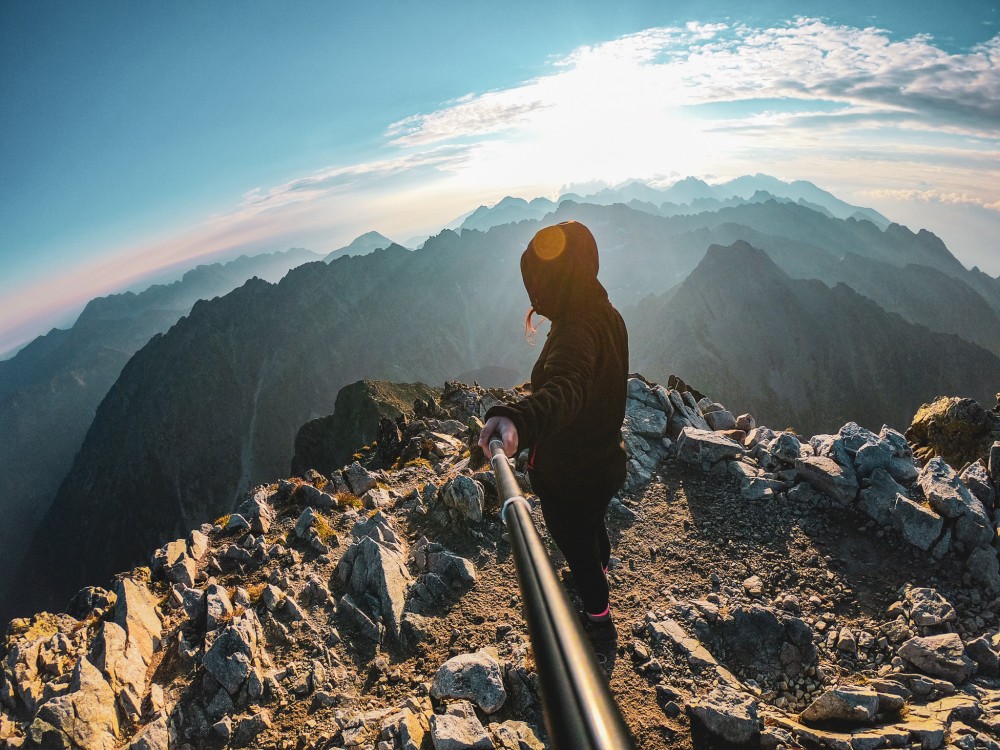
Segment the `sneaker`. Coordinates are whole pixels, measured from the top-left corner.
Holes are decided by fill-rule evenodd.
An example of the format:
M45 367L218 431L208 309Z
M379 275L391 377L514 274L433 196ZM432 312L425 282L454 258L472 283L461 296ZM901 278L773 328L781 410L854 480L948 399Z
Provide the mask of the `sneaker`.
M614 667L617 655L618 635L613 619L609 617L607 620L595 621L583 614L583 628L593 649L597 660L606 676L610 678Z

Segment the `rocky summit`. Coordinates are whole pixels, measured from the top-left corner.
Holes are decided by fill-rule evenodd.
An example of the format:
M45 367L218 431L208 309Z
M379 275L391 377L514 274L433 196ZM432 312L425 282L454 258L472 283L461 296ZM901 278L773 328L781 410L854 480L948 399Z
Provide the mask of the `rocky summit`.
M314 469L250 489L232 512L150 552L149 564L77 593L65 613L41 613L9 623L0 652L0 741L8 748L225 748L425 750L548 748L534 662L491 471L474 445L487 408L517 393L451 382L378 428L379 439L357 448L349 463L320 472ZM805 435L771 428L671 378L666 386L631 376L623 435L630 456L627 483L608 511L615 554L609 575L618 634L617 652L605 661L606 677L640 749L744 746L853 750L888 748L1000 749L1000 591L996 531L1000 515L1000 441L987 445L962 465L952 465L931 440L916 447L894 429L871 430L850 421L832 434ZM515 474L532 500L520 457ZM532 514L544 537L544 524L537 506Z

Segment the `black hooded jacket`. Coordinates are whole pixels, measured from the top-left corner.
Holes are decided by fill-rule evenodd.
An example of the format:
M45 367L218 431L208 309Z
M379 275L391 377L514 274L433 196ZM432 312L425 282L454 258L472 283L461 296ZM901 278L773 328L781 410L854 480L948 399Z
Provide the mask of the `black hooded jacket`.
M522 276L534 310L550 319L552 325L531 375L532 394L514 404L495 406L485 416L507 416L517 427L519 449L532 448L531 469L544 481L554 483L569 477L587 484L598 493L613 494L624 481L626 458L620 430L624 419L628 365L628 339L623 319L610 302L605 288L597 281L598 259L596 244L588 228L574 221L540 230L521 257Z

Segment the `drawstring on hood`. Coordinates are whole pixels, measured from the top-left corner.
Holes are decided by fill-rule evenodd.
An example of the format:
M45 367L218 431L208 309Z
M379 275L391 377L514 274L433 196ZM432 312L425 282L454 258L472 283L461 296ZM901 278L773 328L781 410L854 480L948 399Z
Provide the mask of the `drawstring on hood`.
M574 308L607 299L607 292L597 279L599 264L597 245L589 229L579 222L569 221L544 228L535 235L520 258L520 265L523 281L533 308L537 313L553 320Z

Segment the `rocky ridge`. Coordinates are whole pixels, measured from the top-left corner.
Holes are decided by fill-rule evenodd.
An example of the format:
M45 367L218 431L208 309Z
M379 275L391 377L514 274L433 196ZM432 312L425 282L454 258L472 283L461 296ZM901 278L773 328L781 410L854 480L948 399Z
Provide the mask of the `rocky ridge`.
M381 420L377 441L348 466L255 487L232 513L158 549L147 566L119 575L108 589L84 588L64 612L11 621L0 654L0 740L8 747L99 748L455 748L541 748L546 743L531 654L490 471L472 446L486 408L517 393L448 383L437 399L418 400L411 415ZM737 415L673 377L665 386L631 377L623 435L630 455L628 480L609 515L616 550L610 576L620 641L617 658L607 664L611 685L640 748L689 747L700 738L773 747L869 748L912 747L1000 748L1000 588L996 547L1000 442L970 464L951 468L939 455L919 465L905 436L887 427L875 433L850 422L833 435L804 436L770 430L748 414Z

